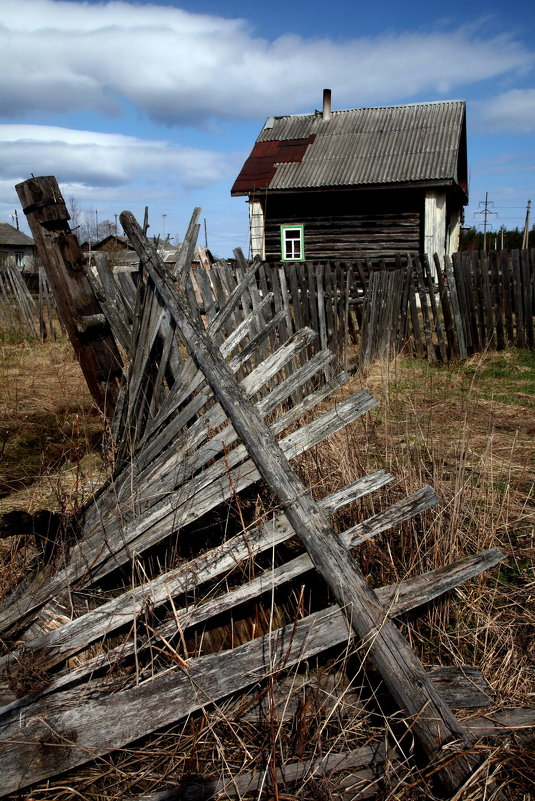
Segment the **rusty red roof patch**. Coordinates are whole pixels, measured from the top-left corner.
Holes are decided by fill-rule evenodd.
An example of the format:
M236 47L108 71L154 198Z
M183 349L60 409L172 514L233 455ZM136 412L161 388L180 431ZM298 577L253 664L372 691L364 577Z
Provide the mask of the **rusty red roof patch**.
M315 140L315 133L304 139L274 140L256 143L250 155L244 164L231 190L231 194L247 193L268 187L275 173L277 164L281 163L300 162L303 158L307 148Z

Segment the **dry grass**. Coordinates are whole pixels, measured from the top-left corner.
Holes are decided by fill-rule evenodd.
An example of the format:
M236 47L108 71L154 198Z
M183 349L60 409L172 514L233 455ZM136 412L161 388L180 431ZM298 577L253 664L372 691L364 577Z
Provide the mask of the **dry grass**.
M528 704L533 697L533 623L534 423L535 360L533 355L512 351L475 357L462 365L440 368L403 360L376 365L354 378L344 394L364 386L381 401L379 408L299 460L298 470L316 495L324 495L373 470L386 468L397 481L340 514L336 524L344 528L380 510L428 482L444 500L441 506L364 546L357 555L372 586L399 580L486 548L498 548L508 555L502 566L399 621L404 632L425 665L472 664L480 669L493 689L496 708ZM26 798L61 801L114 799L175 787L179 778L198 774L211 780L239 778L256 766L266 765L265 786L276 770L298 759L314 759L404 734L403 721L396 718L373 675L361 668L358 648L340 649L287 674L282 703L273 683L263 688L263 716L242 713L252 696L222 703L136 745L20 796ZM0 397L4 446L0 463L0 510L49 508L62 511L75 509L92 481L99 481L104 471L98 437L101 425L66 344L2 343L0 347L2 386ZM458 799L494 799L498 787L510 801L527 801L531 796L533 773L532 753L513 737L504 745L481 744L482 768ZM346 779L346 791L334 781L310 776L294 785L269 791L275 801L342 798L348 800L372 782L369 776ZM379 798L400 801L434 798L433 782L414 769L409 764L388 763L387 780L375 786ZM24 549L5 540L3 553L6 573L24 570ZM346 676L358 676L350 695Z
M91 399L78 365L73 359L70 345L66 340L45 344L22 338L14 342L9 338L0 339L0 512L22 509L32 512L40 507L59 511L73 511L90 489L92 481L103 480L102 463L99 445L102 435L102 420Z

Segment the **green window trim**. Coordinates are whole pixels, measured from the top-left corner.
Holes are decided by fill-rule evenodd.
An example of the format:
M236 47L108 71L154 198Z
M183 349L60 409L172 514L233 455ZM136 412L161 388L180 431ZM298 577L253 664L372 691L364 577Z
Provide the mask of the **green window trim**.
M281 262L303 262L305 259L304 244L304 224L285 224L280 226L281 244Z

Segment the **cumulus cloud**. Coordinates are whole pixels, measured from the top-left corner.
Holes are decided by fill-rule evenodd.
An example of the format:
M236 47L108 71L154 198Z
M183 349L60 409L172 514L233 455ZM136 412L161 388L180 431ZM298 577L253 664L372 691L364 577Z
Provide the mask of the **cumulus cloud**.
M524 89L513 89L496 96L492 100L477 104L475 111L476 117L475 121L477 128L490 132L516 134L529 134L535 132L535 89L528 88Z
M307 109L319 103L322 86L333 86L336 107L399 101L422 92L445 94L468 82L477 82L529 67L533 57L524 46L507 35L484 37L473 24L448 31L426 31L333 41L327 38L307 39L297 36L284 36L272 41L254 36L245 21L187 12L170 6L140 5L119 1L104 3L63 2L54 0L3 0L0 33L0 62L3 78L0 90L0 107L6 119L41 110L60 112L85 109L118 115L124 102L132 103L158 122L201 124L213 117L256 117Z
M227 156L213 151L181 146L164 141L153 141L117 134L107 134L49 126L8 124L0 126L0 174L14 183L29 177L30 173L37 175L56 175L61 182L70 183L74 182L91 187L115 187L124 186L143 176L152 181L163 179L167 182L177 183L186 188L201 187L230 177L236 169Z

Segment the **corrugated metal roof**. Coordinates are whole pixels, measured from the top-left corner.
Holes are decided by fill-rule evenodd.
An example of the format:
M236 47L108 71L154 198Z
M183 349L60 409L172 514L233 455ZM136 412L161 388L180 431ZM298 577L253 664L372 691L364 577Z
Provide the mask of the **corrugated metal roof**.
M33 239L31 238L8 223L0 221L0 245L21 246L29 247L34 245Z
M259 189L275 190L449 180L458 181L459 150L465 115L465 101L445 101L399 106L333 111L329 120L323 120L321 113L271 118L262 131L232 190L233 193L252 192ZM290 140L302 142L309 139L301 158L281 158L281 144ZM278 143L272 152L273 161L268 166L265 155L261 170L256 161L268 143Z

